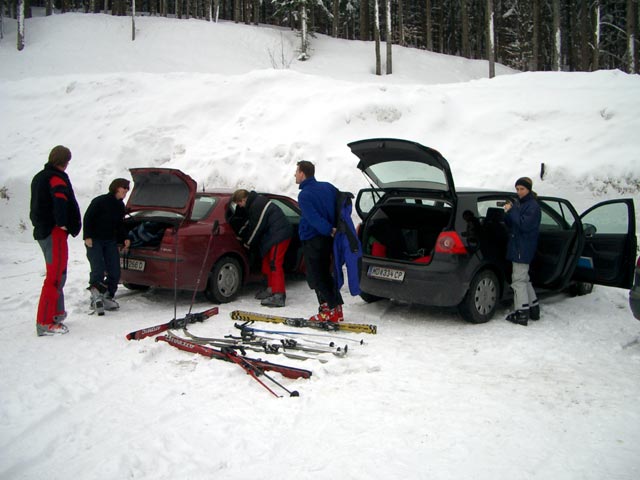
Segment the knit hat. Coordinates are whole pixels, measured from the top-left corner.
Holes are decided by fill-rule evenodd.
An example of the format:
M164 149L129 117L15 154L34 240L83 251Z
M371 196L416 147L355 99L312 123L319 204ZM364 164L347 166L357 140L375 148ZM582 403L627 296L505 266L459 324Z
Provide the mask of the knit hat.
M527 177L521 177L515 182L515 186L519 185L524 187L531 192L532 188L532 182L531 178Z

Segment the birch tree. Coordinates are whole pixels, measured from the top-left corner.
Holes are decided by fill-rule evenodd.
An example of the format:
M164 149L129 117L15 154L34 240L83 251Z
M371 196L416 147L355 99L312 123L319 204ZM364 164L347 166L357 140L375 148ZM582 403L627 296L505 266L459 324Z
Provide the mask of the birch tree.
M391 0L385 0L385 4L386 12L385 10L386 44L386 74L392 74L392 37L391 14Z
M17 50L21 52L24 48L25 41L24 20L24 0L17 0L17 13L16 11L17 19Z
M300 54L297 60L304 61L309 58L308 47L308 24L307 9L306 0L302 0L300 3L300 27L301 45Z
M379 11L379 0L374 0L374 35L375 45L376 67L376 75L381 75L381 64L380 41L380 34Z
M600 52L601 34L601 6L599 0L595 0L594 4L595 16L595 29L594 34L593 61L592 70L595 71L599 69Z
M561 53L562 47L561 43L560 10L560 0L553 0L553 33L554 37L553 46L553 69L556 71L561 71Z
M489 63L489 78L495 78L495 44L494 21L494 13L493 0L487 0L486 7L487 12L486 16L487 20L486 32L487 38L487 55Z
M628 73L632 74L637 71L637 52L635 47L636 35L636 15L635 8L636 2L633 0L627 0L627 45Z
M135 41L135 25L136 5L136 0L131 0L131 9L132 29L132 41Z

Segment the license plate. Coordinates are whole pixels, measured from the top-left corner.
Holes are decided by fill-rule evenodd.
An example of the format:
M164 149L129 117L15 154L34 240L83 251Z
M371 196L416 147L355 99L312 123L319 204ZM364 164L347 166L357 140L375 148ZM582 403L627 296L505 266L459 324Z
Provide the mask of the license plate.
M368 277L373 278L392 281L397 282L402 282L404 279L405 272L401 270L394 269L375 266L369 266L367 274Z
M125 270L144 271L146 263L142 260L130 259L126 259L120 258L120 267Z

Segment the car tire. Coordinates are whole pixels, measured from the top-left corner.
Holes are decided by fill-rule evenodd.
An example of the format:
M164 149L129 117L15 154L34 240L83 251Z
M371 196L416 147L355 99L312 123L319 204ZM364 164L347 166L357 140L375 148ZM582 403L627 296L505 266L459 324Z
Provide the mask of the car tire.
M488 322L493 316L498 305L500 289L497 276L490 270L484 270L476 274L471 283L468 291L465 297L459 306L460 313L467 322L478 324Z
M229 257L222 257L214 266L210 273L205 293L206 298L212 302L221 303L228 303L235 299L239 292L242 285L242 269L239 262L235 258Z
M577 295L579 296L583 296L592 293L594 285L592 283L584 282L579 282L577 285Z
M150 289L150 287L145 285L136 284L132 283L124 282L123 285L126 288L130 290L139 291L146 291Z
M592 293L593 289L593 284L586 282L577 282L572 284L567 288L567 292L569 296L573 297L578 296L583 296Z
M367 303L371 303L376 302L383 299L383 297L376 296L365 292L360 292L360 297Z

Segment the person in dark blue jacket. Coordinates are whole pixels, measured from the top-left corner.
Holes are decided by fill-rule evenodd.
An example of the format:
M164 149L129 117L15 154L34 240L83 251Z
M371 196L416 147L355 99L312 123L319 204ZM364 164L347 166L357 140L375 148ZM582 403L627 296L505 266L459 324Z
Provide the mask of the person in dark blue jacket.
M129 180L122 178L116 178L111 183L107 193L94 198L85 212L84 218L83 237L90 266L89 290L91 294L91 308L100 315L104 315L104 310L114 310L120 307L114 299L121 273L120 264L119 245L123 245L124 250L129 248L131 242L127 235L124 224L125 206L123 200L128 193L130 184Z
M511 287L514 293L514 311L505 318L510 322L526 326L529 319L536 320L540 319L540 309L537 297L529 279L529 266L535 255L538 241L541 213L536 194L532 190L532 180L527 177L520 177L515 184L518 200L515 204L507 203L504 208L506 213L505 222L510 229L509 240L507 248L507 259L512 262L513 267Z
M336 187L327 182L318 182L315 177L315 166L311 162L303 160L297 163L295 178L300 190L298 201L302 214L299 225L299 236L302 243L306 267L307 282L310 288L315 290L319 304L319 312L311 317L310 321L326 321L337 322L343 320L342 305L343 301L331 272L331 256L333 249L333 238L336 232L336 204L338 191Z
M267 277L267 288L257 293L256 298L261 300L261 305L271 307L284 307L286 300L285 278L283 266L286 252L292 237L292 227L281 209L268 198L253 191L250 192L244 189L239 189L234 192L231 199L239 208L245 209L246 219L238 231L238 238L247 249L257 245L262 259L262 273Z

